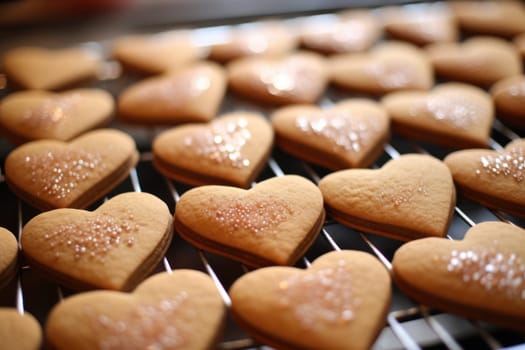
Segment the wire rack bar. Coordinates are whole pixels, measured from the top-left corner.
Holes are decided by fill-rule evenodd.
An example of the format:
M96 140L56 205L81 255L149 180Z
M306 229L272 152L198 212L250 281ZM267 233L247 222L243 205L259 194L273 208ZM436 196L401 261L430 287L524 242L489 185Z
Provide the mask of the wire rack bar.
M391 329L406 350L420 350L421 348L416 342L410 334L406 331L398 320L399 319L418 314L418 308L414 308L403 310L390 312L387 317L387 321Z
M435 318L430 315L426 307L420 305L420 311L423 317L426 322L434 332L443 342L447 347L448 349L453 350L462 350L463 348L455 341L453 337Z
M225 304L228 308L230 308L232 303L228 293L227 292L224 286L218 277L216 273L209 263L203 251L199 249L198 252L200 257L207 272L213 280Z

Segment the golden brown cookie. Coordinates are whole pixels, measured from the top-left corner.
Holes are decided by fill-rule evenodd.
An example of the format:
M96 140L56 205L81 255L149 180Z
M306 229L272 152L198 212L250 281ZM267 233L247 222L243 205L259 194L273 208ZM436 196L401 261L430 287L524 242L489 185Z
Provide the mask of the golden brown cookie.
M269 267L250 272L237 280L231 287L232 311L235 319L255 340L279 349L370 349L385 323L391 297L390 276L382 264L370 254L357 251L340 251L326 254L316 259L310 267L305 270L289 267Z
M277 143L280 148L297 157L333 170L368 166L375 161L383 151L383 147L389 137L389 117L385 110L378 104L370 100L362 99L348 99L340 102L333 107L326 109L321 109L313 105L301 105L284 107L274 112L272 116L272 121L276 134Z
M84 208L101 198L126 178L129 172L136 164L139 156L133 139L121 131L110 129L102 129L87 133L66 143L61 141L51 140L41 140L29 142L11 151L5 160L5 178L12 191L22 199L40 210L47 210L55 208Z
M319 54L304 52L300 52L288 56L275 58L265 57L251 57L238 59L230 63L228 67L228 75L230 87L238 94L259 102L275 105L280 105L304 103L315 103L320 97L324 91L328 80L325 61Z
M300 36L301 44L304 48L328 54L365 51L375 43L379 38L381 34L381 27L377 19L369 11L356 10L352 10L339 13L334 16L327 18L323 16L316 17L312 17L306 20L302 28Z
M488 86L504 78L522 73L521 60L515 46L505 40L493 37L473 37L461 43L438 43L430 45L426 48L428 55L436 73L439 77L450 80L455 80L482 86Z
M156 197L146 193L131 192L118 195L109 200L92 212L75 209L57 209L40 214L29 221L23 228L21 244L24 255L30 265L46 274L54 280L72 289L81 290L97 288L120 290L131 290L153 271L163 257L171 240L173 231L172 216L164 202Z
M118 118L126 122L144 124L153 124L170 125L188 122L205 122L211 120L215 115L222 101L226 87L226 78L223 68L214 63L208 62L200 62L163 75L149 78L134 84L123 90L118 99Z
M291 30L283 24L276 21L268 21L265 22L245 24L230 28L230 29L221 42L211 45L210 49L209 58L218 62L225 63L242 57L253 56L265 56L274 57L286 55L292 51L297 45L297 39Z
M387 34L394 39L405 40L420 46L438 42L453 42L458 40L459 36L459 30L452 12L447 7L442 4L426 4L420 8L391 7L382 9L381 15L384 22L384 29Z
M152 35L132 35L119 38L114 42L112 49L112 56L129 69L148 74L160 74L165 73L170 70L177 69L196 61L202 54L202 50L192 43L189 33L185 32L168 32L168 33Z
M510 77L501 80L492 86L491 93L498 118L511 127L523 130L525 129L525 75L520 75L516 76Z
M3 69L9 80L21 87L27 89L32 89L55 90L64 88L80 82L84 80L95 78L100 61L98 57L88 50L80 48L73 48L52 50L36 47L21 47L12 49L5 53L2 63Z
M502 152L483 149L472 149L453 152L444 159L445 164L449 167L459 193L490 208L505 211L515 216L525 217L525 139L518 139L509 143Z
M0 128L9 140L18 144L37 139L53 139L67 141L85 132L107 124L113 115L115 104L112 95L102 89L76 89L61 93L55 93L33 90L14 93L9 95L0 101Z
M436 86L431 92L395 92L384 97L382 103L391 117L393 131L406 137L427 141L446 146L459 148L472 147L486 147L490 136L492 123L494 118L494 110L491 98L484 90L470 85L459 83L447 83Z
M514 41L513 41L519 52L523 60L524 59L525 61L525 33L518 35L514 38Z
M128 294L111 291L95 291L75 295L56 305L47 319L45 331L48 345L54 349L60 350L79 349L178 349L197 350L214 348L221 335L225 317L225 310L223 302L211 278L201 272L189 270L177 270L172 273L163 273L152 276L136 288L133 293Z
M525 328L525 231L513 225L500 222L483 222L471 228L461 242L440 238L427 238L407 243L396 251L393 261L393 277L398 287L407 295L419 302L434 308L459 315L463 317L491 322L501 326L510 328L523 332Z
M175 228L183 238L198 247L230 258L254 267L273 265L292 265L300 258L313 242L324 224L323 200L321 194L315 185L307 179L294 175L286 175L265 180L249 190L225 186L203 186L192 189L183 194L176 206L175 215Z
M270 154L273 141L273 130L267 120L261 115L255 113L241 112L233 112L220 117L206 125L200 124L189 124L166 130L155 138L152 145L153 155L153 164L158 171L170 178L193 185L213 184L220 185L232 185L246 188L250 186L265 166Z
M11 308L0 308L0 339L2 339L2 349L7 350L39 350L42 346L42 331L39 323L32 315L27 312L20 314L18 310Z
M456 199L453 180L449 170L444 163L428 155L407 154L388 162L381 169L352 169L335 172L324 177L318 185L324 197L326 211L335 220L356 229L406 241L428 236L445 236L451 221Z
M18 244L16 239L14 235L8 230L4 228L0 227L0 288L6 285L16 274L18 265L17 261L18 255Z
M434 83L432 67L426 56L419 48L408 43L391 41L380 44L372 49L368 53L335 55L328 63L331 80L337 86L354 91L379 95L398 90L429 90Z
M525 32L525 9L521 1L506 0L490 1L474 1L451 1L450 5L462 29L470 33L496 35L508 37Z

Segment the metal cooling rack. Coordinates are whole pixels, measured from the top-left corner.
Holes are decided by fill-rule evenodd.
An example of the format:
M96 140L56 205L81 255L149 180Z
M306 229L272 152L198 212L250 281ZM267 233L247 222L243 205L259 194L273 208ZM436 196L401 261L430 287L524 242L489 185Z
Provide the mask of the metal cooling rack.
M525 347L525 335L476 321L471 321L417 304L405 296L393 285L392 305L387 318L387 323L374 345L374 349L461 349L465 348L494 349L513 347ZM152 167L151 141L164 128L146 128L133 126L114 121L111 126L125 131L134 137L141 154L140 160L127 179L106 197L110 198L121 192L149 192L164 200L173 211L181 194L191 187L165 178ZM226 258L197 249L175 234L170 247L155 272L170 271L175 269L188 268L203 271L212 278L227 308L232 304L227 290L238 277L250 270L246 267ZM0 292L0 306L16 307L20 313L30 312L43 324L52 307L59 301L74 292L43 278L40 274L22 261L17 278ZM296 265L302 268L308 267L315 258L329 251L347 249L366 251L374 255L390 270L393 255L402 242L354 230L327 219L320 234L312 246ZM525 221L498 211L490 210L459 196L455 212L447 237L451 239L462 239L467 229L482 221L503 221L525 228ZM325 169L317 167L290 156L274 148L272 156L257 181L287 174L301 175L316 183L329 172ZM23 225L39 212L22 202L11 193L0 172L0 224L15 233L19 241ZM432 145L403 138L394 134L377 161L371 168L379 168L386 162L406 153L428 153L442 160L450 150ZM218 348L224 350L257 349L269 349L263 344L257 344L228 317L226 330ZM93 85L106 89L115 95L136 78L119 74L118 65L108 61L104 77ZM228 93L221 107L221 113L237 110L258 111L268 116L272 110L248 102ZM495 150L501 150L509 141L522 137L495 120L489 146ZM352 98L352 94L330 87L319 105L329 106L344 98ZM0 140L0 156L3 164L5 157L13 146ZM89 43L88 46L107 53L107 43ZM6 88L0 88L0 97L9 93ZM93 205L91 209L98 207L102 201Z

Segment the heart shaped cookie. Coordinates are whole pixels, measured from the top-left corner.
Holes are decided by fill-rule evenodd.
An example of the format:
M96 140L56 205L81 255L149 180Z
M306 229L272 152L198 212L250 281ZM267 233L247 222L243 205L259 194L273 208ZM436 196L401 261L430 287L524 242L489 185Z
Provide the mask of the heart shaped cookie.
M473 37L461 43L438 43L430 45L426 48L429 58L437 75L444 79L460 81L480 86L488 86L504 78L522 73L521 60L515 47L510 43L502 39L491 37Z
M153 143L153 163L157 170L166 176L192 185L215 184L249 187L263 169L270 154L273 138L273 129L264 117L258 114L243 112L237 112L225 115L213 121L207 125L197 124L180 126L166 131L157 136Z
M55 90L67 87L84 80L90 79L95 77L100 63L98 58L94 53L82 48L74 48L54 50L35 47L21 47L10 50L4 55L2 65L8 79L23 88L30 89Z
M494 108L490 95L481 89L470 85L458 83L447 83L436 86L431 92L397 92L390 94L383 98L382 102L389 114L392 121L393 130L403 136L427 141L446 146L462 148L469 147L486 147L489 140L494 114Z
M511 37L517 34L525 32L525 9L521 1L506 0L504 1L471 1L453 1L449 2L456 18L462 29L470 33L484 34Z
M26 312L24 314L20 314L17 309L9 308L0 308L0 337L2 340L2 348L8 350L34 350L41 349L42 345L42 331L39 323L32 315Z
M43 91L25 91L11 94L0 102L0 126L7 137L15 143L22 143L37 139L53 139L67 141L87 131L101 126L108 123L114 111L114 99L108 92L98 89L77 89L57 94Z
M367 11L357 10L351 10L342 12L334 16L314 16L306 19L300 36L301 44L305 48L326 54L330 54L352 52L358 52L366 50L376 42L381 34L381 28L376 17Z
M146 79L132 85L125 89L118 98L118 117L123 121L142 124L178 124L188 122L205 122L211 120L215 115L222 101L226 87L226 78L223 68L211 62L201 62L167 74Z
M151 194L130 192L112 198L92 212L76 209L57 209L40 214L29 221L23 228L21 244L24 255L31 266L42 271L60 283L74 289L80 290L98 288L121 290L131 290L147 276L160 262L171 240L173 230L172 225L172 217L165 203Z
M358 167L368 167L383 151L383 147L389 136L389 119L385 110L377 103L364 99L351 99L339 102L335 107L324 110L312 105L303 105L283 107L272 114L272 121L276 134L279 147L297 157L333 170Z
M324 59L318 54L302 52L283 57L274 58L266 57L249 57L236 60L229 64L228 69L229 84L233 91L241 95L256 101L273 105L281 105L301 103L315 103L320 97L324 91L327 83L327 73Z
M367 53L357 54L346 54L336 55L329 60L330 73L331 81L338 86L350 90L378 95L400 90L429 90L434 83L432 67L426 56L419 48L407 43L391 41L380 44Z
M0 227L0 289L4 286L16 275L18 264L17 265L18 249L18 245L17 241L15 237L11 232L4 228Z
M470 318L487 321L523 332L525 327L525 230L510 224L499 222L483 222L471 228L462 241L455 241L439 238L427 238L407 243L396 251L393 261L393 276L397 285L404 293L417 301L434 308Z
M220 42L211 45L210 49L209 58L216 61L224 63L243 57L252 56L282 56L292 51L297 46L297 40L288 27L277 21L264 22L244 24L231 28Z
M54 140L40 140L27 143L13 150L7 157L5 163L5 174L6 180L12 191L25 201L42 210L67 207L74 208L84 208L101 198L125 179L131 169L136 165L139 156L133 139L121 131L110 129L102 129L87 133L67 143Z
M190 350L213 349L220 338L225 316L224 304L211 278L201 272L189 270L176 270L172 274L163 273L152 276L137 287L131 295L112 291L95 291L76 295L66 299L53 308L47 320L45 331L48 344L56 350L73 349L83 350L94 349L185 349Z
M265 180L249 190L223 186L203 186L192 189L183 194L176 206L175 215L175 228L182 237L199 248L232 258L245 264L256 267L270 265L290 265L295 263L313 243L324 223L324 214L322 196L316 186L307 179L294 175L289 175Z
M449 228L455 204L455 188L450 172L444 163L430 156L417 154L407 154L388 162L381 169L352 169L335 172L324 177L319 184L325 203L327 213L343 224L356 229L406 241L428 236L444 236Z
M472 149L453 152L444 159L445 164L449 167L459 192L464 196L491 208L505 211L515 216L525 217L525 139L518 139L508 144L503 151L498 152L484 149Z
M189 33L185 32L175 32L173 33L151 35L135 35L123 37L116 40L112 48L112 53L113 57L122 63L126 68L148 74L161 74L173 69L179 68L197 60L201 55L201 49L192 43Z
M370 254L357 251L341 251L326 254L320 257L306 270L289 267L268 267L251 272L238 279L231 287L232 311L235 319L254 339L279 349L370 349L385 322L390 303L391 295L390 276L381 263Z
M518 75L501 80L492 86L491 93L496 110L498 118L508 125L521 130L525 130L525 75Z

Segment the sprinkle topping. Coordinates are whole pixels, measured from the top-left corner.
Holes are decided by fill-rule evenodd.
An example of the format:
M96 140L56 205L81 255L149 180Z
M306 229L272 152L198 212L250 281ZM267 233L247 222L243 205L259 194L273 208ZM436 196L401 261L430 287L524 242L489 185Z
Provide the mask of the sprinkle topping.
M426 108L436 120L449 124L454 127L464 129L468 128L475 124L479 119L479 115L483 115L483 111L476 104L471 102L469 99L452 92L430 96L426 101Z
M97 316L95 322L95 327L101 336L98 341L99 348L103 350L132 349L152 349L156 350L181 348L187 343L187 335L184 326L184 319L181 317L183 308L189 295L185 292L181 292L169 299L165 299L149 304L142 304L130 311L127 316L119 319L112 318L111 316L103 314Z
M389 61L378 64L372 63L367 66L366 72L384 88L391 89L401 88L409 86L416 78L413 69L404 62L394 62Z
M184 143L188 150L194 152L199 156L203 156L207 158L212 162L227 165L236 168L242 168L247 167L251 164L249 159L243 155L243 150L248 141L252 138L252 134L248 127L248 120L244 118L238 118L234 120L225 121L219 120L212 123L210 127L205 129L205 132L191 135L185 137Z
M409 202L416 194L428 195L428 191L424 184L420 181L416 186L406 187L398 187L390 188L390 191L387 192L383 191L379 194L382 201L392 205L397 208L404 204Z
M525 147L522 143L505 151L500 153L495 156L491 155L482 156L480 159L479 166L476 170L476 174L480 175L483 173L493 176L500 176L511 177L518 183L523 182L525 175L525 162L524 149Z
M313 70L303 63L303 64L298 60L292 60L284 64L276 65L265 65L261 66L258 74L260 80L264 83L269 94L276 96L300 96L306 93L319 84L319 79L315 69Z
M73 95L54 97L49 97L35 108L27 110L24 114L22 121L23 124L29 128L40 128L48 129L61 123L65 118L69 116L72 110L79 102L80 98L80 94L71 94Z
M73 253L76 260L86 257L92 259L96 259L100 261L111 251L121 246L125 246L130 247L134 245L139 226L133 220L133 216L130 212L126 212L122 216L116 217L106 214L91 216L84 221L64 224L57 227L52 231L44 236L50 247L55 253L55 257L60 257L62 252L69 251Z
M293 275L279 282L278 287L279 299L279 303L282 308L292 312L292 313L302 327L306 329L313 329L321 322L327 322L334 325L341 324L346 324L352 321L355 317L356 310L361 301L353 295L351 274L347 270L345 260L340 260L335 268L324 268L311 273Z

